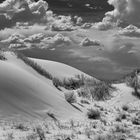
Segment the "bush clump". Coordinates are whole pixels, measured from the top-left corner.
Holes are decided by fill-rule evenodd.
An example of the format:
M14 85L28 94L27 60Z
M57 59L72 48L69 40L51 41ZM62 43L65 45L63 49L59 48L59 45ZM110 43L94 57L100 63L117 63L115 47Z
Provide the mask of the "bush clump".
M87 113L88 118L91 119L95 119L96 120L101 118L101 112L99 110L95 109L89 109Z
M1 53L0 54L0 60L4 60L2 61L7 60L5 56Z
M75 91L68 91L70 92L66 92L65 95L64 93L66 101L70 103L70 104L75 103L76 103L76 96L74 92Z
M131 75L130 75L125 78L126 84L134 89L133 95L134 95L140 98L140 84L138 74L139 76L140 71L139 70L135 70L132 74L131 72Z
M132 119L132 123L135 125L140 125L140 117L135 117Z
M105 82L98 82L100 83L96 83L96 84L93 91L92 96L93 99L98 100L104 100L108 99L111 95L111 91L113 90L113 86L112 88L111 85Z
M123 105L122 108L122 110L127 111L129 110L129 106L127 105Z
M53 83L56 88L60 87L64 87L65 89L72 90L77 89L84 85L84 79L83 79L79 76L74 77L76 78L71 78L60 80L58 78L54 78L52 79Z

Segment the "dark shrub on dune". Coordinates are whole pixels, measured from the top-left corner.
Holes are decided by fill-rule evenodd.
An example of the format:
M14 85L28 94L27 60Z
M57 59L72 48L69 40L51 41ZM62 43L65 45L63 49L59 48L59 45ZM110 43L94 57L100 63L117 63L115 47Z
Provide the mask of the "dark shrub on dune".
M95 109L89 109L87 113L88 118L91 119L95 119L96 120L101 118L101 114L99 110Z
M63 87L69 90L72 90L77 89L84 85L84 79L82 78L82 74L81 76L79 75L77 76L74 77L76 78L66 78L68 79L64 78L63 80L57 79L59 78L54 78L52 79L53 83L55 86L55 87L60 88L58 87Z
M112 92L116 89L112 87L111 84L110 84L106 82L101 81L97 81L97 82L92 83L94 84L89 84L84 86L78 91L78 95L88 99L92 99L100 101L102 100L106 100L110 98L112 94Z
M0 60L4 60L2 61L7 60L5 56L3 56L5 55L0 52Z
M92 98L96 100L104 100L108 99L111 95L111 92L114 90L112 86L109 84L105 82L99 82L95 84L94 89L92 93Z
M126 80L126 84L134 89L133 95L134 95L140 98L140 78L139 80L140 77L138 77L140 73L140 71L139 70L135 70L135 71L130 74L132 75L127 76L125 82Z

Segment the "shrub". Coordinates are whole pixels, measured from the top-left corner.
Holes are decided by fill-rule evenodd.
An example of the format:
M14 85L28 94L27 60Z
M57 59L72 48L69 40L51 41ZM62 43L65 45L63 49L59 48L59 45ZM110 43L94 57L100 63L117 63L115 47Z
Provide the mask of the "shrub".
M96 83L96 85L94 86L94 90L92 87L90 90L91 94L93 99L98 100L104 100L108 99L111 95L111 91L114 90L112 86L111 88L111 85L105 82L100 82Z
M87 113L88 118L91 119L96 119L94 120L99 119L101 118L101 114L99 110L95 109L89 109Z
M140 125L140 117L135 117L132 119L132 123L135 125Z
M134 89L134 90L133 94L138 97L140 98L140 86L139 79L138 75L140 72L139 70L135 70L132 74L131 72L131 75L130 75L125 78L126 84Z
M15 129L18 129L22 131L28 131L30 129L28 127L23 124L19 123L21 124L17 124L15 127Z
M114 132L121 133L126 133L130 130L127 129L125 129L127 128L122 125L118 124L116 126L115 124Z
M75 103L76 103L76 96L74 92L75 91L68 91L70 92L66 92L65 95L64 93L66 101L70 103L70 104Z
M101 82L94 80L90 80L92 81L85 81L85 85L78 90L78 94L81 98L82 97L89 99L102 100L107 100L110 96L111 98L111 92L116 89L112 87L111 84L110 84L106 82L103 82L99 81Z
M46 140L45 135L45 133L41 127L36 127L36 131L40 139L41 140Z
M7 60L5 56L1 53L0 54L0 60Z
M129 106L127 105L123 105L122 108L124 111L128 111L129 110Z
M63 85L62 81L57 78L53 78L52 80L53 84L57 89L58 87Z
M122 113L120 114L119 115L116 119L116 121L122 122L121 121L127 118L126 114Z
M52 79L54 86L58 88L59 87L63 87L69 90L72 90L80 88L80 86L84 85L84 84L83 80L79 79L76 77L75 78L71 78L60 80L58 78L54 78Z
M90 104L87 100L83 100L83 98L80 102L83 104Z
M88 87L84 86L85 87L81 87L77 92L80 98L81 97L86 98L86 99L90 99L91 97L90 91Z

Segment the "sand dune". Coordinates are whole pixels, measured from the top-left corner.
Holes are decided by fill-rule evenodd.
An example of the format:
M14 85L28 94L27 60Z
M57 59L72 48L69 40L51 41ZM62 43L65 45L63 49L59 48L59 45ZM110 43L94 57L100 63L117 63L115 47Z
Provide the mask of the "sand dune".
M50 72L52 75L60 79L67 78L73 78L78 75L83 75L87 77L91 77L90 76L84 73L77 69L62 63L51 61L47 60L46 62L46 60L38 59L31 59L34 61L38 64L43 68Z
M43 117L43 118L47 117L47 112L54 113L57 117L70 118L74 117L78 117L80 116L80 112L67 103L62 95L62 93L55 88L52 84L50 80L45 78L39 74L20 60L19 60L12 54L8 52L4 54L8 60L4 61L0 61L0 69L1 67L0 74L0 107L1 113L2 115L7 114L9 115L14 114L19 114L23 116L34 117Z

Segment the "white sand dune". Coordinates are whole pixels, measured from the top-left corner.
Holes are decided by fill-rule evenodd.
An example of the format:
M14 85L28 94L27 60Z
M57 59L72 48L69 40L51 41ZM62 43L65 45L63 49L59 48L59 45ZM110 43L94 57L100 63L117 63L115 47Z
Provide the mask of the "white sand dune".
M63 94L54 87L49 79L45 78L37 73L34 69L26 65L25 63L18 59L12 54L8 52L4 55L9 59L5 61L0 61L0 113L1 115L8 114L8 115L17 114L24 116L33 117L43 117L43 118L47 117L47 112L54 113L57 117L68 118L79 117L81 116L80 112L67 103L62 95ZM60 69L55 69L56 71Z
M131 103L133 104L135 102L139 101L139 99L131 93L134 91L131 87L128 86L124 83L119 83L121 84L116 84L112 85L116 88L116 91L114 91L112 99L107 101L107 104L112 107L120 107L124 105L127 105Z
M69 78L73 78L78 75L83 75L87 77L91 78L90 76L84 73L77 69L62 63L52 61L39 59L33 59L35 58L31 59L36 62L38 64L43 68L50 72L50 74L60 79Z

